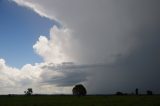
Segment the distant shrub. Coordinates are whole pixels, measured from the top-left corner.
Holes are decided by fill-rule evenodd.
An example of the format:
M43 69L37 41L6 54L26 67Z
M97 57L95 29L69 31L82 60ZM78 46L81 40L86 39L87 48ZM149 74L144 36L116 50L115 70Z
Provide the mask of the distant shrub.
M116 92L116 95L125 95L121 92Z
M147 95L153 95L153 92L149 90L147 91Z
M25 92L24 90L25 95L32 95L33 91L32 88L28 88Z

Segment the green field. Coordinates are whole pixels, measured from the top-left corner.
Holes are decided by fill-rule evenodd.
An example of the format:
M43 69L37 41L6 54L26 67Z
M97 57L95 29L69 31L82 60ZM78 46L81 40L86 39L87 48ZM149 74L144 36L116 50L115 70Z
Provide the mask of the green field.
M160 106L160 96L87 96L83 97L71 96L0 96L0 106Z

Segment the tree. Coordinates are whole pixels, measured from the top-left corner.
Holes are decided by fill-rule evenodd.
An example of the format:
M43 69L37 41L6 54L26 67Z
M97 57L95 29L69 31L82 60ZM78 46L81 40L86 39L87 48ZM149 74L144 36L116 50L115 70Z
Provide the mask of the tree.
M153 92L149 90L147 91L147 95L153 95Z
M84 96L88 93L87 92L85 88L82 84L77 84L79 85L74 85L76 86L72 89L73 95L80 96Z
M137 91L139 91L137 87L135 90L136 95L139 95L139 92Z
M116 92L116 95L125 95L121 92Z
M24 90L25 95L32 95L33 91L32 88L28 88L25 92Z

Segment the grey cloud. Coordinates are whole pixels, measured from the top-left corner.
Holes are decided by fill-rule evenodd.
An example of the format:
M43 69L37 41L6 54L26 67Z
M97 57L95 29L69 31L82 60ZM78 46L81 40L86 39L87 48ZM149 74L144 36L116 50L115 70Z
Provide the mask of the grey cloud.
M54 64L49 66L44 66L43 69L47 71L44 71L41 75L41 83L52 84L59 86L72 86L78 83L81 83L87 81L88 73L86 70L88 67L89 69L89 66L83 65L67 64L69 63L65 64L67 63L63 64L65 63L61 64L55 66ZM57 76L59 75L55 76L53 75L55 74L47 74L50 73L54 73L56 71L57 73L61 73L63 75Z
M98 63L109 62L117 58L112 55L122 54L120 55L125 55L134 48L135 43L139 43L135 37L136 33L142 25L145 26L155 26L151 24L159 20L159 6L160 2L157 0L140 0L142 1L136 0L119 0L121 1L113 0L99 0L101 1L93 0L64 0L48 0L48 2L40 0L38 0L37 4L43 4L42 7L47 8L47 14L55 16L62 21L62 23L73 30L72 41L71 40L72 45L71 49L67 50L68 54L72 57L75 58L82 63L87 63L94 64ZM77 40L78 44L73 41Z
M23 86L27 86L31 84L32 84L32 79L26 78L22 79L18 82Z
M149 27L148 26L142 25L137 28L136 32L132 33L132 36L135 36L137 40L137 45L134 50L130 51L130 53L129 54L124 56L120 55L116 58L118 59L109 67L101 68L97 69L102 71L96 72L95 70L95 75L93 75L94 83L91 79L88 86L90 90L91 93L97 92L102 93L106 92L108 93L112 92L113 93L120 90L126 92L130 92L128 93L134 92L134 88L139 88L142 93L149 89L153 90L154 92L158 93L160 92L160 88L159 83L160 77L160 42L159 44L160 37L160 33L159 28L160 30L159 24L160 26L159 20L153 20ZM93 87L96 86L96 88Z
M58 86L72 86L76 84L81 83L85 81L87 81L87 74L84 72L69 72L67 73L63 73L66 75L64 77L56 78L57 79L53 78L48 80L47 82L51 84L54 84Z

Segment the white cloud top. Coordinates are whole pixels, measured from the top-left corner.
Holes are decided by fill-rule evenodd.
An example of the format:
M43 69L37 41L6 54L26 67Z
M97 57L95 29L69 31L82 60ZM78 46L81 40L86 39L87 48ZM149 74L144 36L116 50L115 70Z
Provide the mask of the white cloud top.
M70 34L71 34L69 30L67 29L62 29L64 28L58 29L55 25L52 29L51 27L50 34L50 39L49 39L44 36L40 36L38 41L37 42L33 47L35 49L36 53L43 57L45 62L60 63L67 61L73 61L70 56L69 58L67 54L67 51L65 50L69 49L70 45Z

